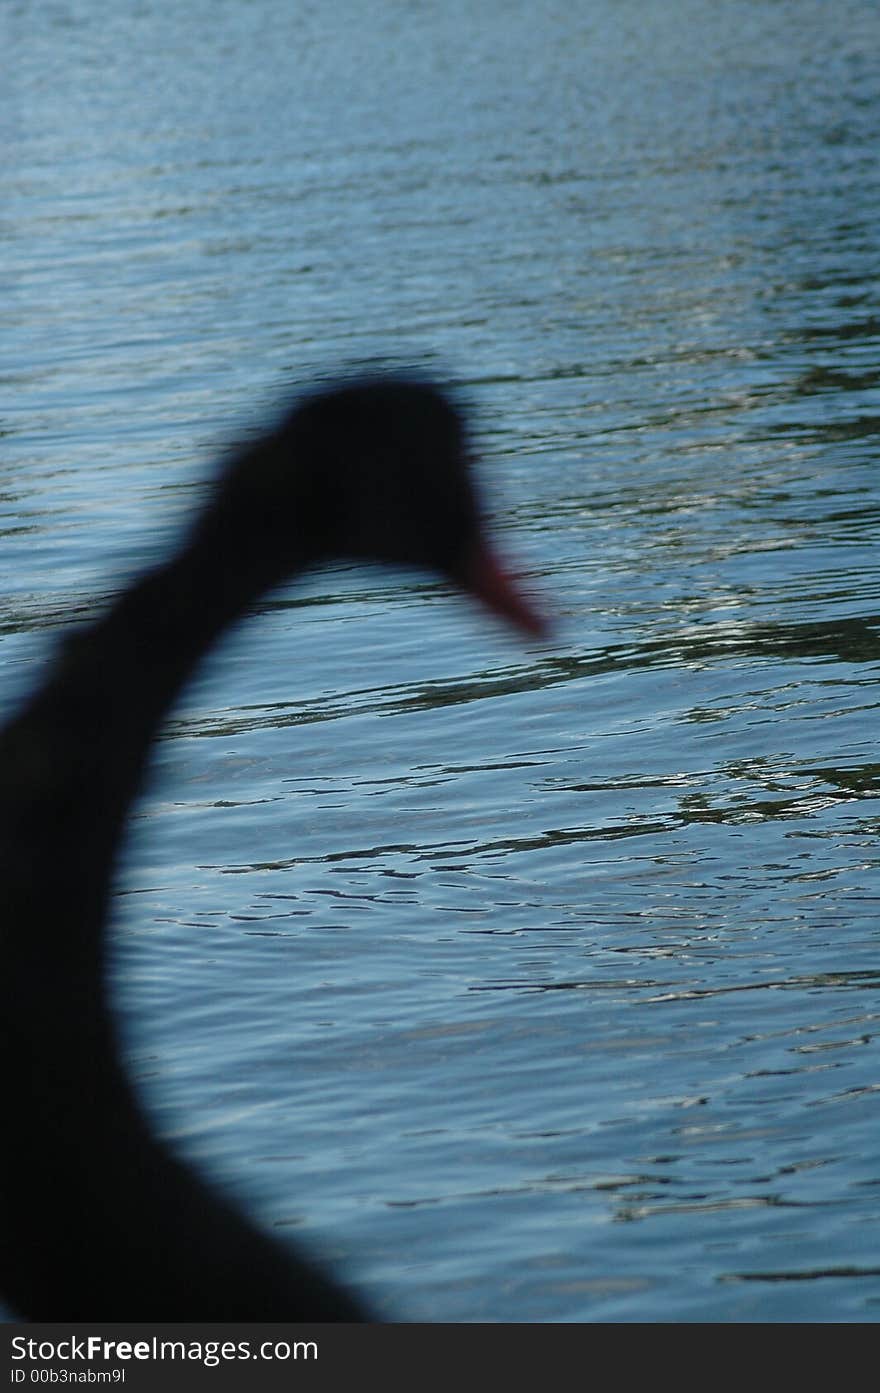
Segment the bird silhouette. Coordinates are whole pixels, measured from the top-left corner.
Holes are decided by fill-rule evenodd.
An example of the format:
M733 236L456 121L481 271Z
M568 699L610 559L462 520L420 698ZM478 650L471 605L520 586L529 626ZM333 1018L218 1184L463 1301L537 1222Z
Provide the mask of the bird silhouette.
M414 378L377 376L315 391L249 445L231 451L210 494L173 555L128 586L95 620L63 641L42 684L0 734L0 895L3 905L0 993L4 1029L0 1281L6 1301L19 1315L36 1320L354 1321L372 1318L365 1307L307 1256L263 1232L155 1135L123 1070L106 974L107 920L117 848L154 739L171 705L210 645L267 590L330 558L344 557L428 568L527 633L541 633L541 620L489 548L459 411L439 388Z

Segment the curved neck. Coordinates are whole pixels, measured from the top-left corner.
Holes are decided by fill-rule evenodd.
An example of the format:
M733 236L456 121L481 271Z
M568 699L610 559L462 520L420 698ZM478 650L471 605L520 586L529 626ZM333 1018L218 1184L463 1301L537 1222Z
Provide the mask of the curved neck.
M118 842L141 781L151 744L176 697L212 641L258 597L260 586L245 581L234 566L228 573L213 559L211 548L196 541L126 590L95 623L65 640L46 682L0 737L3 770L0 804L5 881L13 909L31 929L11 935L8 947L19 961L19 970L60 963L92 990L100 987L106 908ZM39 867L48 868L64 907L54 920L41 896L48 888ZM33 929L35 918L48 931L45 943ZM65 1013L67 995L52 1008Z

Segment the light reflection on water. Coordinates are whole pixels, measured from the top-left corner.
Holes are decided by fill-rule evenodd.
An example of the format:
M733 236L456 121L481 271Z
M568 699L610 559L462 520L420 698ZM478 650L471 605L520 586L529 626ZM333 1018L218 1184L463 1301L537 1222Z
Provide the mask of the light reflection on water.
M299 1228L388 1314L442 1320L875 1319L878 1299L877 957L878 333L875 275L877 11L872 4L594 5L587 18L558 5L486 7L465 26L457 6L297 13L278 3L142 7L134 19L82 1L37 18L11 11L16 81L1 101L18 138L7 236L17 295L6 306L3 527L10 596L2 630L4 699L22 692L57 625L168 545L216 443L255 418L275 388L372 355L454 372L472 404L501 534L558 617L552 640L523 650L433 584L338 566L271 600L209 660L159 745L150 795L136 816L119 898L118 976L132 1024L133 1064L164 1128L243 1192L269 1223Z

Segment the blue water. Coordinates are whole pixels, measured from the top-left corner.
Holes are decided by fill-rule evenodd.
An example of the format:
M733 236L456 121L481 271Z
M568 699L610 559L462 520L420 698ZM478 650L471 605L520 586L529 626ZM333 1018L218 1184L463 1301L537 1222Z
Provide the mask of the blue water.
M409 362L462 384L504 546L557 619L551 640L524 646L424 579L335 566L272 598L210 658L169 724L129 839L116 902L115 972L133 1069L160 1129L271 1224L315 1246L388 1317L453 1321L874 1321L880 1314L878 771L880 319L877 234L880 10L872 0L633 0L298 4L277 0L146 0L136 7L58 0L4 5L3 173L1 703L10 709L33 682L56 635L170 544L221 442L255 423L268 403L353 361ZM63 933L64 886L45 881Z

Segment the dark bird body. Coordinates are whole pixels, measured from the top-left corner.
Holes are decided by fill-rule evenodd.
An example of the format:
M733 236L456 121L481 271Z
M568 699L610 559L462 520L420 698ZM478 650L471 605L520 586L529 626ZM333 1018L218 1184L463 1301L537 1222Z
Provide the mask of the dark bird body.
M98 619L63 642L44 682L0 736L0 997L4 1034L0 1279L5 1300L20 1314L36 1320L352 1321L370 1319L357 1300L300 1253L268 1237L154 1136L120 1064L116 1027L106 998L106 922L120 838L154 739L174 700L211 643L268 590L312 566L339 556L429 568L526 630L539 631L539 621L494 560L486 544L458 414L437 389L417 381L376 378L308 397L272 430L232 456L178 551L116 598Z

